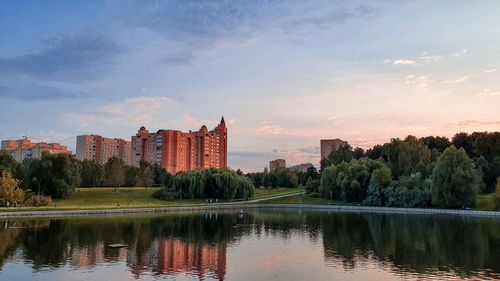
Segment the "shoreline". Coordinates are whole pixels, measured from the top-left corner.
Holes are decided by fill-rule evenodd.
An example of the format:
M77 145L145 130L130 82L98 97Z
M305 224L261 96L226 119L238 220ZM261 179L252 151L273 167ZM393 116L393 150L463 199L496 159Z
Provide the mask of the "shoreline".
M39 211L28 211L0 212L0 218L38 218L57 217L96 216L132 214L164 213L191 212L245 209L292 209L343 212L372 213L406 214L419 215L451 215L456 216L500 218L500 211L494 211L460 210L459 209L409 208L383 207L358 206L342 205L320 205L298 204L267 204L235 203L219 203L221 204L205 205L177 206L167 207L139 208L107 209L71 210Z

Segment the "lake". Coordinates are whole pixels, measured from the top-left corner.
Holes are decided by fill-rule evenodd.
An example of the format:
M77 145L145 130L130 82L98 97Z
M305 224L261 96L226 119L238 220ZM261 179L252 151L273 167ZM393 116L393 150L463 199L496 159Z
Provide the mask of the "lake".
M183 214L43 219L5 219L0 221L0 280L179 280L409 280L455 280L459 279L482 280L500 280L500 219L446 216L324 212L293 210L247 210L243 212L222 212ZM111 249L110 244L124 244Z

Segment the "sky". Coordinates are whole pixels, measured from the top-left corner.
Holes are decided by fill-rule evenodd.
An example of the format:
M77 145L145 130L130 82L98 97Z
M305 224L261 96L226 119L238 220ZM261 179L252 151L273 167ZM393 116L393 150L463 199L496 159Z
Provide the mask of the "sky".
M285 1L210 1L107 1L24 1L0 0L0 139L14 139L28 136L36 141L61 142L74 151L77 135L92 134L129 139L142 125L153 131L160 129L197 130L204 124L211 128L217 125L223 115L229 130L228 163L231 168L253 171L261 170L274 158L285 158L289 165L310 162L319 163L319 140L325 138L342 138L355 147L368 148L396 137L437 135L451 137L457 132L498 131L500 124L500 1L451 0L433 1Z

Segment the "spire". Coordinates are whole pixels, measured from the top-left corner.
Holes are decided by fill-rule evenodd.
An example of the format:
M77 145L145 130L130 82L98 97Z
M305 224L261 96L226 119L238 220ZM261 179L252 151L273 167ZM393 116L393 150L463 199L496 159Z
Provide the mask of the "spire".
M220 122L220 124L225 126L225 121L223 115Z

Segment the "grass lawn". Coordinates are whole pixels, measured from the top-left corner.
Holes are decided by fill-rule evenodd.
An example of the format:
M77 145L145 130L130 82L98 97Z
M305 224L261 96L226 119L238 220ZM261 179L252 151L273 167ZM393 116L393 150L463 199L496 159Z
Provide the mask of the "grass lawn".
M76 188L69 198L54 200L52 206L43 207L11 208L0 208L0 211L14 211L37 210L44 211L48 210L103 209L130 208L162 207L203 204L204 200L197 199L191 200L187 199L183 200L166 201L153 198L152 194L160 189L157 187L150 187L146 188L142 187L123 187L118 189L112 188ZM255 189L255 198L259 198L297 192L303 190L298 188L277 188L273 189Z
M350 203L338 200L330 200L322 198L314 198L304 195L297 195L295 196L286 197L284 198L272 199L261 202L259 203L262 203L267 204L265 203L274 204L307 204L328 205L355 205L359 203Z
M259 198L272 196L281 195L299 192L304 190L301 188L285 188L280 187L276 188L256 188L254 192L254 198L257 199Z
M485 195L481 195L476 198L476 204L475 209L485 211L495 211L496 209L496 201L495 194L493 193L491 194Z
M131 188L123 187L116 190L113 188L78 188L73 192L69 198L65 199L55 200L54 204L58 207L64 208L67 207L75 208L82 207L149 207L171 205L175 202L159 200L152 197L153 193L159 190L159 188L151 187L146 188L136 187ZM189 203L200 203L200 200L189 200ZM177 203L180 203L188 200L183 200Z

